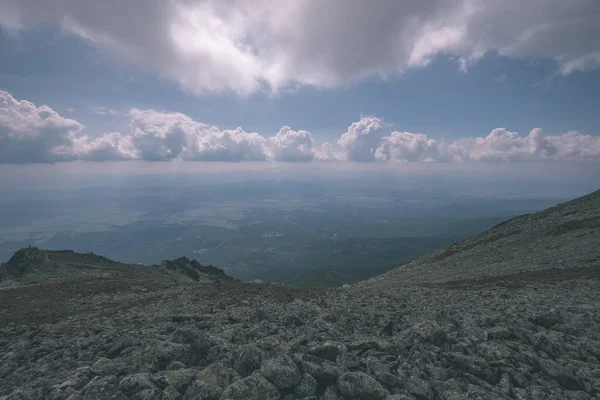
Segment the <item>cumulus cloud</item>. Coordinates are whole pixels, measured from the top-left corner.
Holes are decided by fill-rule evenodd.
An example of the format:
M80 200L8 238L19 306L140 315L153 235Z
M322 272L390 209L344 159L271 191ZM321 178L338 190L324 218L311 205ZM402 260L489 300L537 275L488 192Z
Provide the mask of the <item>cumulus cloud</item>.
M367 116L351 124L338 140L337 145L327 142L318 146L309 132L283 126L275 136L269 137L247 132L240 128L225 130L199 122L181 113L133 109L128 112L131 120L129 133L114 132L95 137L86 134L83 125L74 120L62 117L48 106L37 106L27 101L14 99L8 92L0 91L0 163L46 163L77 160L96 161L118 161L133 160L156 161L218 161L227 162L260 161L305 162L314 161L393 162L503 162L600 159L600 136L592 136L573 131L558 135L546 136L538 127L525 136L498 127L486 136L459 138L451 142L437 141L422 133L396 131L386 134L390 127L377 117Z
M329 142L324 142L315 153L315 159L321 161L343 161L348 159L345 153L334 148L333 144Z
M131 123L132 135L132 140L139 153L139 158L150 161L166 161L178 158L183 160L194 161L263 161L267 159L265 148L265 138L256 133L247 133L241 128L221 131L217 128L193 120L184 114L176 113L165 113L152 110L143 110L133 109L129 112L133 119Z
M351 124L346 132L339 138L338 143L346 154L349 161L366 162L374 161L377 147L379 146L385 133L383 123L379 118L370 116L368 117L363 117L358 121Z
M56 153L55 149L70 144L73 137L83 129L83 125L74 120L63 117L47 106L36 107L33 103L24 100L20 101L13 98L11 94L5 91L0 91L0 162L9 163L50 162L65 158Z
M298 85L333 87L370 76L386 77L408 69L425 67L439 54L457 58L461 69L466 70L489 52L496 52L504 56L523 58L541 57L555 60L562 75L600 67L600 2L593 0L552 1L540 0L479 1L473 0L382 0L375 3L368 0L295 0L275 2L268 0L170 0L89 1L73 0L0 0L0 26L6 29L19 30L42 26L54 26L108 50L123 59L176 81L186 90L197 93L231 91L244 95L260 90L277 90Z
M289 126L283 126L280 130L270 141L272 156L276 161L292 161L296 162L311 161L315 158L315 153L313 149L314 141L310 133L302 130L298 131L294 131Z
M427 135L416 133L394 131L390 136L382 138L381 146L376 149L374 158L378 161L426 162L447 161L452 161L450 154L444 151L444 144L439 145L436 141L427 137Z

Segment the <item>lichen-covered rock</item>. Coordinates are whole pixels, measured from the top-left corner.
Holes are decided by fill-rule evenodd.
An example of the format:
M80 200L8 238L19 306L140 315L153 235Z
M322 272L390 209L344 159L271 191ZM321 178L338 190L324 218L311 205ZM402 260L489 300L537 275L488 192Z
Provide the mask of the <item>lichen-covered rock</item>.
M179 392L184 393L191 382L197 378L198 371L194 369L178 369L180 370L168 371L164 371L160 372L152 377L152 381L159 387L164 388L171 386Z
M282 355L269 360L263 361L260 368L260 373L278 388L281 389L287 389L295 386L301 381L301 373L294 361L289 355Z
M264 353L258 347L251 345L247 345L236 349L232 352L231 356L233 364L233 368L243 377L249 376L255 371L259 369L264 357Z
M381 400L386 398L390 394L377 381L365 373L359 372L349 372L340 376L337 381L337 385L340 392L345 398L353 399L376 400Z
M100 400L110 398L114 396L119 390L118 387L118 382L116 376L96 376L82 389L83 399L88 400Z
M241 400L251 399L264 400L274 400L279 399L280 393L278 389L258 372L256 372L251 375L235 382L231 385L223 392L222 399Z
M155 389L155 386L152 382L151 375L148 373L139 373L125 376L119 383L118 387L125 395L131 396L143 390L151 389Z
M414 376L412 376L409 381L405 384L405 388L407 392L414 396L419 400L434 400L434 393L429 383L425 381Z
M118 363L113 360L109 359L102 357L91 366L91 372L97 375L103 376L118 375L122 372L122 366Z
M340 375L342 375L345 371L338 365L330 361L310 355L302 355L301 365L302 371L311 375L321 384L334 383Z
M211 385L217 386L223 388L228 386L241 378L237 371L229 367L223 362L215 362L203 370L198 373L196 379L203 381Z
M317 381L310 374L304 373L301 375L301 379L298 385L294 388L294 392L295 396L299 399L315 395L317 391Z
M173 387L171 386L167 386L163 391L161 396L161 400L183 400L183 395L179 392Z
M307 349L306 353L318 357L334 362L336 362L338 356L339 356L347 351L346 346L342 343L330 341L325 341L325 342L315 345L308 349Z
M218 400L223 392L222 388L207 383L199 380L194 380L188 387L184 395L184 400Z

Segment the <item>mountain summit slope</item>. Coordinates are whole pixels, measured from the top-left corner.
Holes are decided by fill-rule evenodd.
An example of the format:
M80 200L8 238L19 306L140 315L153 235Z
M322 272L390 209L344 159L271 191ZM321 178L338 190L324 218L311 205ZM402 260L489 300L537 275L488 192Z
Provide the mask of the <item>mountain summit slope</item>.
M212 266L204 266L195 261L191 261L184 257L171 261L163 261L160 265L147 266L121 263L93 253L77 253L70 250L44 250L33 247L19 249L6 263L0 265L0 284L19 285L99 278L125 280L153 280L167 282L180 282L193 281L207 283L230 281L235 280L220 269Z
M370 280L332 290L305 289L227 281L207 284L195 281L195 274L215 272L209 267L201 268L185 257L153 267L115 265L94 269L105 262L100 256L26 249L1 268L16 279L48 276L50 280L31 285L0 286L0 399L157 399L243 399L380 400L547 399L588 400L600 398L600 248L599 231L600 191L535 214L515 218L484 232ZM140 270L160 278L141 279Z
M407 284L488 280L505 276L512 276L516 278L521 274L542 271L566 270L584 267L600 267L600 190L590 194L536 213L519 216L502 223L483 233L471 237L416 260L406 265L361 283L359 286L393 286Z

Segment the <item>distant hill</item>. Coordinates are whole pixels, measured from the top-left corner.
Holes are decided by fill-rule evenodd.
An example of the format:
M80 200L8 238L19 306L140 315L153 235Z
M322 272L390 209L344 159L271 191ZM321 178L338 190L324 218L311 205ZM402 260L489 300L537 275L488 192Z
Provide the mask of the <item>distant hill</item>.
M121 263L93 253L77 253L70 250L44 250L34 247L28 247L16 251L9 261L0 265L0 284L29 284L91 278L108 278L171 281L191 281L207 283L230 281L235 280L220 269L212 266L204 266L195 261L191 261L184 257L171 261L164 261L160 264L151 266Z
M360 239L346 240L347 249L343 254L339 254L338 258L343 260L323 267L317 267L299 275L286 279L284 283L299 287L334 287L346 284L353 284L358 282L386 272L398 266L409 262L422 255L440 248L455 241L448 237L437 238L427 237L393 237L364 240ZM327 259L319 261L324 264Z
M600 190L588 195L560 204L537 213L521 215L501 223L487 231L450 245L401 267L361 283L360 286L388 286L423 283L437 284L451 282L487 280L503 277L518 279L518 275L538 271L570 270L583 267L600 268L600 257L597 252L600 247Z

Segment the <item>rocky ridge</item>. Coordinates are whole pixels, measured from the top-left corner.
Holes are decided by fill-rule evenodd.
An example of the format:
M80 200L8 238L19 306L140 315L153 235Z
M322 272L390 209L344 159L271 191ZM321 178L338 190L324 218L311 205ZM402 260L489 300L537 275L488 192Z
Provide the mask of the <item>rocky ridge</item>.
M0 289L0 399L313 399L322 400L363 399L598 399L600 388L600 191L539 213L519 217L383 275L352 286L327 291L235 282L205 283L192 280L150 280L134 281L122 278L64 280Z
M71 250L42 250L35 247L29 247L18 250L8 262L0 265L0 286L14 286L81 279L92 279L147 280L161 282L185 282L190 280L198 282L209 283L231 281L235 280L222 270L213 266L204 266L196 261L181 257L171 261L167 260L157 265L147 266L121 263L93 253L77 253Z

